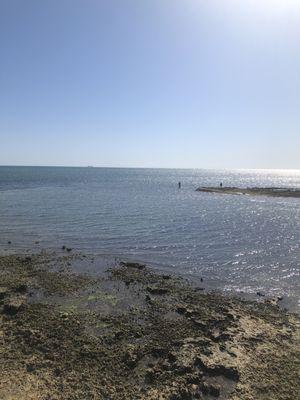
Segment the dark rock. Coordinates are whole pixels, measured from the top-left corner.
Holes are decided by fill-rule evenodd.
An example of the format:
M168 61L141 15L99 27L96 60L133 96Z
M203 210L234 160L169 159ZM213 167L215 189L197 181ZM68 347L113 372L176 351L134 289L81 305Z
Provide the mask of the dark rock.
M172 363L176 362L177 358L177 356L175 352L171 352L168 354L168 358L171 363Z
M190 317L194 312L194 310L186 307L184 304L182 305L179 304L176 309L176 310L179 314L183 314L187 316L188 317Z
M165 280L170 280L171 279L171 275L168 275L164 274L163 276L162 274L162 278Z
M203 394L208 395L215 397L219 397L220 395L220 386L215 384L209 384L205 382L201 384L200 388L203 393Z
M156 374L155 373L152 369L148 369L145 374L145 382L146 384L150 384L154 382L156 378Z
M162 295L168 293L168 289L164 288L157 287L153 287L147 286L146 290L151 294L158 295Z
M66 248L67 253L68 252L71 252L72 250L72 248Z
M36 369L35 365L31 363L30 363L26 365L26 369L28 373L29 372L30 373L35 371Z
M138 263L134 262L121 262L121 264L123 267L136 269L141 270L145 268L145 265L143 264Z
M0 287L0 300L3 300L8 294L8 288L4 287Z
M8 315L14 315L18 313L23 305L25 303L23 298L21 297L16 297L8 299L4 304L3 311L3 312Z
M261 297L264 297L266 295L260 292L257 292L257 295Z
M198 319L192 319L193 323L198 327L202 329L206 329L207 328L207 324L203 321Z
M9 244L11 244L11 241L6 242Z
M15 290L15 291L23 294L27 292L28 288L29 287L25 284L22 284L18 286Z
M137 365L138 361L138 357L134 350L135 349L129 349L125 354L123 358L123 362L131 369L134 369Z
M152 355L156 357L161 357L165 356L167 352L165 348L157 347L151 350Z
M234 381L238 381L239 379L239 373L237 369L229 365L218 364L211 367L212 366L207 366L199 356L195 361L195 365L200 368L206 373L210 376L223 376Z
M154 302L152 298L147 294L145 297L145 301L151 305L152 304L154 304Z
M57 377L61 376L62 372L59 368L55 368L54 371L54 373Z

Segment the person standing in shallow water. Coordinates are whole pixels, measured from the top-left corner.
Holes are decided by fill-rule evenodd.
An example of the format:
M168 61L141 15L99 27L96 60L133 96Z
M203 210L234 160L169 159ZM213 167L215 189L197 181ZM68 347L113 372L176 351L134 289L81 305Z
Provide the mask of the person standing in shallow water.
M220 186L221 189L223 185L221 181Z
M181 182L179 180L178 185L178 189L181 189Z

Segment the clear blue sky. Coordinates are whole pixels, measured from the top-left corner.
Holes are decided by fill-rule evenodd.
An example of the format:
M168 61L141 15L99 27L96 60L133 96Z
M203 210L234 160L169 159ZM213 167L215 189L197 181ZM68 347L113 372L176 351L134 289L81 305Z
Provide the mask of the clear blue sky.
M300 2L295 0L43 0L0 0L0 164L25 165L87 165L110 166L224 168L300 168Z

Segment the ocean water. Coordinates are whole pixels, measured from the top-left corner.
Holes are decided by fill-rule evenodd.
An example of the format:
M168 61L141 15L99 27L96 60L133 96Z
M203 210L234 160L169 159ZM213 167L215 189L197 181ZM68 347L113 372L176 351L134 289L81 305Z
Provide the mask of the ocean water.
M0 252L5 253L11 251L38 250L44 248L60 248L63 244L87 252L110 254L148 262L152 265L196 278L201 276L211 287L248 293L263 292L267 294L288 296L294 305L300 303L300 199L224 195L195 192L199 185L217 185L222 181L224 186L255 186L300 187L300 170L237 170L233 171L160 169L75 168L57 167L0 167ZM183 183L180 191L177 185L178 181Z

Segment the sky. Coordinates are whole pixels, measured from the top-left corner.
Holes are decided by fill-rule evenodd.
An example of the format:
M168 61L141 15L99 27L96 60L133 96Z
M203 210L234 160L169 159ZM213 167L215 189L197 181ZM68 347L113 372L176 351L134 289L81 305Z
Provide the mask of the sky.
M25 0L0 0L0 165L45 165L196 168L300 168L300 0Z

